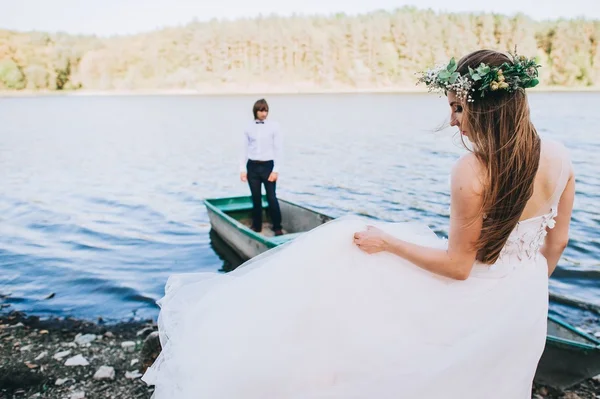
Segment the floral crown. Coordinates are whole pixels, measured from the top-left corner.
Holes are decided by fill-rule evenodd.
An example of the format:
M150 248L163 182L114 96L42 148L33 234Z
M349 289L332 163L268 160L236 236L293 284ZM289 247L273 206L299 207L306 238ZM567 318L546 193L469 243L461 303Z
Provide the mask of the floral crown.
M539 83L538 76L538 69L542 66L537 64L535 60L518 55L514 53L509 53L512 59L512 63L504 62L501 66L494 67L481 63L476 69L468 68L468 73L463 75L457 72L457 63L453 57L447 66L441 65L420 73L417 84L424 83L428 86L430 92L440 91L445 94L449 91L455 92L458 99L474 102L473 96L475 92L479 92L482 99L487 92L502 90L509 92L534 87Z

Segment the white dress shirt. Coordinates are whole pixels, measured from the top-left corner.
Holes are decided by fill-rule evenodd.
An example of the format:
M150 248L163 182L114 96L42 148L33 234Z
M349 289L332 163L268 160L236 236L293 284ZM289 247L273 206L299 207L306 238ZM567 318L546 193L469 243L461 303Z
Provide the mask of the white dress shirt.
M244 130L243 139L242 155L240 162L240 172L246 172L246 164L248 160L263 161L274 161L273 173L278 173L282 162L283 149L282 136L278 123L267 120L262 123L257 123L261 121L254 121Z

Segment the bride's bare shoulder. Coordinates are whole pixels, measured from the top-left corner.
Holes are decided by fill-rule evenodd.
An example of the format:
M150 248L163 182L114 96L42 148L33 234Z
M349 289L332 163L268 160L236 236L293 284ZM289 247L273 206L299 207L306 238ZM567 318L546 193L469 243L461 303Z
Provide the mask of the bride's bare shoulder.
M461 190L467 190L476 194L481 194L483 190L486 176L485 168L475 154L471 153L467 153L459 158L452 169L452 186Z

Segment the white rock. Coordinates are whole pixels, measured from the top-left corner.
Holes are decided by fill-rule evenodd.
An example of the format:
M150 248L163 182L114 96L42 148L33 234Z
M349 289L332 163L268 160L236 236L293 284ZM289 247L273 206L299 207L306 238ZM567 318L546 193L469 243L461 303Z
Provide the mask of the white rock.
M32 349L33 347L33 345L27 345L20 348L20 350L21 352L26 351L28 351Z
M67 350L65 351L57 352L53 357L55 358L53 359L59 360L71 354L71 350Z
M114 334L112 332L108 331L104 333L104 336L108 338L113 338L114 336Z
M131 341L126 341L121 343L121 347L126 351L129 352L133 352L135 348L136 344L135 342Z
M141 336L145 337L146 336L155 330L151 327L147 327L143 329L138 331L136 334L136 336L140 337Z
M37 361L41 360L43 358L48 355L48 352L46 351L41 352L34 360Z
M86 396L84 391L75 391L77 392L73 392L70 396L69 399L82 399Z
M142 374L137 370L133 370L135 371L127 372L125 373L125 377L128 379L136 379L142 376Z
M65 366L88 366L89 362L80 354L70 358L65 362Z
M595 333L594 336L598 338L600 338L600 331L599 331Z
M139 361L139 359L132 359L130 363L131 367L132 366L138 363Z
M96 372L93 377L96 380L114 379L115 375L115 371L113 367L107 366L101 366Z
M74 342L79 345L84 345L89 344L95 340L96 340L97 336L94 334L86 334L84 335L78 334L75 338Z
M594 377L593 378L595 381L600 382L600 374Z
M55 383L56 386L61 386L65 384L66 382L70 380L70 378L60 378L56 380Z

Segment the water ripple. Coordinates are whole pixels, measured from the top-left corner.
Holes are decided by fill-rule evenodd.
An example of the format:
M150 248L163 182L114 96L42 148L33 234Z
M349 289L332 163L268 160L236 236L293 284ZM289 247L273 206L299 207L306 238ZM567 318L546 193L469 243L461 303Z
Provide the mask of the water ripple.
M237 177L238 138L253 100L245 96L225 97L216 103L212 97L80 97L4 99L0 114L4 130L0 146L0 304L40 314L110 319L156 316L156 300L162 296L166 279L173 273L226 270L231 267L215 253L203 198L247 194L248 188ZM446 119L447 105L435 96L407 95L325 96L272 96L273 116L285 127L286 160L278 187L280 196L336 217L352 212L387 221L423 220L440 236L447 236L449 209L449 174L453 163L464 151L452 129L435 130ZM562 140L570 150L578 182L569 247L549 285L556 298L568 298L552 304L550 311L579 323L594 319L576 303L600 304L600 227L599 204L600 136L595 134L600 118L593 105L600 101L598 93L532 94L532 117L542 136ZM53 118L67 110L71 113L68 123ZM310 119L298 110L310 109Z

